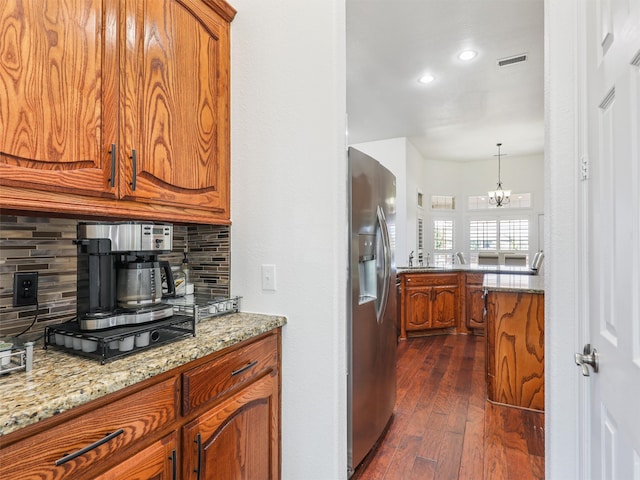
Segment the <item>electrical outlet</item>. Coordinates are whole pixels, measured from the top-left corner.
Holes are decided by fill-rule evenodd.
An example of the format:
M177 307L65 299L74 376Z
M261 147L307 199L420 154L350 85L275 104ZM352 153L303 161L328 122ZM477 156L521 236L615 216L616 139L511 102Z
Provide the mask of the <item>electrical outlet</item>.
M37 305L38 280L38 272L27 272L23 273L14 273L13 306Z

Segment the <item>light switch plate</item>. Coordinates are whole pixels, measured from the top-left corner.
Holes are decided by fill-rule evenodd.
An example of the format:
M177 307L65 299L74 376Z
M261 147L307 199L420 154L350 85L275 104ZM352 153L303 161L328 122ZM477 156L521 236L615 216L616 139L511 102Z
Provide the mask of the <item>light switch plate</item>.
M272 264L262 264L262 290L269 291L276 291L276 266Z

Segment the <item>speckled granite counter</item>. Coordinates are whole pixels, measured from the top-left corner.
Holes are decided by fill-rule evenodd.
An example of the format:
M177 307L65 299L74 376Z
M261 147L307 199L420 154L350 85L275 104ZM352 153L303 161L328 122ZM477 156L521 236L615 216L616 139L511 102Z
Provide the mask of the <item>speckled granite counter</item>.
M537 293L544 293L544 277L540 276L520 275L498 274L487 274L484 276L483 287L491 291L505 291L514 292Z
M446 273L457 272L480 273L492 273L496 274L500 273L504 273L516 275L534 275L535 271L526 266L489 265L463 265L458 264L454 265L441 267L397 267L397 274L410 273Z
M160 346L102 365L97 361L51 349L35 348L33 370L29 372L17 372L0 377L0 388L2 392L2 401L0 405L0 436L16 430L95 399L238 343L286 324L286 317L247 313L236 313L203 320L197 323L196 336L166 345Z

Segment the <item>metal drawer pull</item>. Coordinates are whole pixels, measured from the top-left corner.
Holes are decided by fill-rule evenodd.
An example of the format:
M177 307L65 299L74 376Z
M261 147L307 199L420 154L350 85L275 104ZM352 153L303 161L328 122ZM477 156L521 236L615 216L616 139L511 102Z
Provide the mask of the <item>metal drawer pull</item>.
M253 361L242 367L236 370L231 373L231 376L235 376L257 365L258 361Z
M197 479L200 480L200 476L202 457L202 449L201 434L199 433L198 432L195 442L197 445L197 468L193 471L198 473L197 474Z
M55 463L56 466L60 466L67 462L72 460L102 445L108 442L114 438L124 433L124 429L120 429L107 435L103 438L86 447L83 448L71 454L69 454L57 460Z

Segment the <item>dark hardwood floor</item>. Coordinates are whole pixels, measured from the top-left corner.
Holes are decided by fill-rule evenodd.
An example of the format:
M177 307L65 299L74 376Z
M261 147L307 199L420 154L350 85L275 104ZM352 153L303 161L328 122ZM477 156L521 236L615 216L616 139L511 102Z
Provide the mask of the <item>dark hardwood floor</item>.
M397 369L398 377L398 395L391 424L375 450L365 459L352 478L356 480L424 480L434 479L513 480L544 479L544 413L491 404L486 399L484 337L468 335L449 335L412 338L399 344Z

